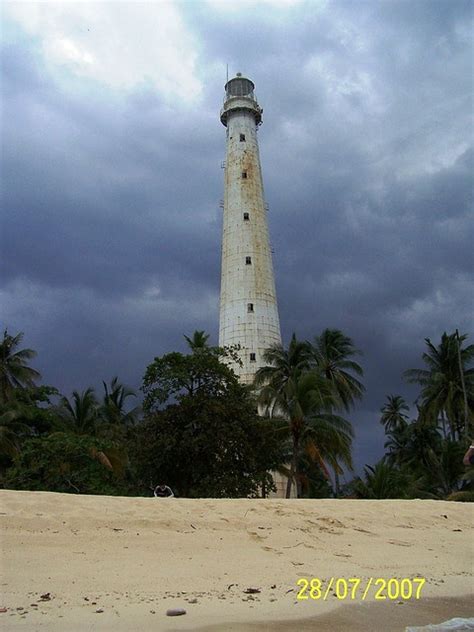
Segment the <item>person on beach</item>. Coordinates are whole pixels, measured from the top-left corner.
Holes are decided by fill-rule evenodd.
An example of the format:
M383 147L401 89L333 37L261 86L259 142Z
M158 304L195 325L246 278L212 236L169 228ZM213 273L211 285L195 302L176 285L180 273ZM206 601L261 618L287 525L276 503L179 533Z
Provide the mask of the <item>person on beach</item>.
M474 465L474 443L471 443L471 444L464 456L463 460L463 464L467 466L472 465Z
M154 490L154 496L159 498L166 497L174 497L174 494L170 487L164 484L159 484L161 485L156 486Z

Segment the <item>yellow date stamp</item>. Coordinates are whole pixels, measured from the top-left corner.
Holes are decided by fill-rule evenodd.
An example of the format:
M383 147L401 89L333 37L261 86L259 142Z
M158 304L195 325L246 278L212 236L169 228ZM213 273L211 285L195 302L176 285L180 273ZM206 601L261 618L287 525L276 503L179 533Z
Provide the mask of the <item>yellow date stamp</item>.
M421 577L409 578L377 578L371 577L364 579L357 577L332 577L325 579L316 577L308 578L302 577L296 582L300 589L297 595L297 600L321 600L326 601L330 595L334 595L339 600L360 600L364 601L372 596L376 600L408 600L412 599L419 600L426 579Z

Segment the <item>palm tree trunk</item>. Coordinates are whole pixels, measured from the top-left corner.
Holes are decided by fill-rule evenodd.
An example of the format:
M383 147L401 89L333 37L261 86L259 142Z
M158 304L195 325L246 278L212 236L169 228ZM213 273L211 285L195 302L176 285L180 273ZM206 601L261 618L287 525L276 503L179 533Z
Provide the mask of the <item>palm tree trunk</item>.
M338 466L336 462L334 470L335 490L335 497L338 498L340 494L340 485L339 474L337 468Z
M446 421L444 411L442 411L441 415L442 425L443 434L445 441L447 438Z
M295 471L296 485L296 496L297 498L301 498L302 493L301 484L301 479L298 472Z
M451 439L452 441L456 441L456 436L455 432L456 426L451 414L447 414L448 426L449 424Z
M461 356L459 334L458 329L456 329L457 349L458 361L460 378L463 395L464 411L464 432L466 436L469 436L468 419L468 406L466 390L464 376L464 371L462 363ZM461 431L460 434L460 439L461 437Z
M290 466L290 474L288 478L287 477L286 497L287 499L291 497L291 488L294 477L293 464L293 460Z
M293 436L293 451L291 463L290 468L290 477L287 482L286 498L291 498L291 487L294 481L296 489L296 497L299 498L301 494L301 484L299 480L298 473L298 467L299 445L299 437Z

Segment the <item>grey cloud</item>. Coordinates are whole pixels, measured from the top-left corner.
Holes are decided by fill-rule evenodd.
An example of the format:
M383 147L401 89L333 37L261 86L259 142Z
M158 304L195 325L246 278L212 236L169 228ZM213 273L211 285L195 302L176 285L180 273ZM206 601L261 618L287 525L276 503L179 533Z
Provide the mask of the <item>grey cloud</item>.
M287 10L285 20L257 9L250 22L238 14L213 11L198 3L186 4L183 17L199 43L197 72L205 83L202 98L191 105L177 104L173 111L145 82L125 93L84 80L68 91L46 69L37 42L18 31L2 54L4 117L2 241L6 264L2 277L7 326L25 331L27 344L39 350L38 368L64 391L96 384L116 373L136 388L151 357L184 346L182 334L205 328L217 342L220 236L219 200L223 195L224 130L219 121L226 62L253 78L265 118L259 136L283 334L310 338L324 327L341 327L364 352L367 396L352 416L356 431L355 455L358 467L379 457L383 450L383 434L377 416L386 394L401 392L412 402L417 390L401 381L402 370L419 365L425 335L437 340L442 332L457 327L472 334L472 147L468 147L472 86L465 79L472 67L472 45L468 43L470 3L334 2L318 13L310 1Z

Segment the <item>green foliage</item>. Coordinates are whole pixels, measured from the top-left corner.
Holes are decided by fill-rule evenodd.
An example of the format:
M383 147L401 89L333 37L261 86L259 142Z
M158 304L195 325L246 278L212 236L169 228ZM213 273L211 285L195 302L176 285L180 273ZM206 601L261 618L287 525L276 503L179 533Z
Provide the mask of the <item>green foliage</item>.
M199 346L190 356L175 352L154 359L153 363L148 366L144 377L142 389L145 395L143 408L146 413L150 413L162 410L164 405L185 396L192 396L198 392L209 397L217 397L224 394L229 384L238 384L238 378L228 365L221 360L236 360L235 352L231 349L216 347Z
M330 480L323 472L321 467L317 460L314 460L308 452L304 452L299 460L298 469L298 475L300 479L300 493L302 498L329 498L333 497L333 491Z
M336 329L325 329L320 336L316 336L313 344L309 346L312 364L332 385L338 400L338 406L347 411L354 406L356 400L361 400L366 387L355 376L363 377L363 369L358 363L354 361L353 357L362 353L355 348L351 338Z
M387 395L387 401L380 410L382 414L380 422L384 426L387 433L399 431L403 430L407 426L408 415L404 414L410 410L403 397L396 395Z
M330 480L327 463L333 467L337 477L341 471L338 458L351 468L351 442L353 434L350 423L333 412L339 408L347 408L362 392L362 385L356 386L357 380L351 381L347 369L353 369L351 361L346 362L344 354L353 355L351 340L336 330L327 330L316 340L318 345L315 349L305 342L299 342L294 333L287 350L281 345L275 345L265 352L264 357L267 365L258 370L255 379L255 387L259 392L259 403L264 413L271 417L279 416L286 420L291 444L291 457L286 496L290 497L292 480L296 483L297 497L301 496L304 478L300 469L303 457L317 464L326 479Z
M187 338L192 354L171 353L156 358L146 371L142 389L145 394L144 410L147 415L146 422L134 431L135 443L133 454L137 475L144 489L163 480L182 496L237 497L257 494L262 484L268 492L272 483L268 470L278 464L281 457L281 445L271 423L258 417L255 404L248 389L240 384L228 363L237 361L235 349L212 347L207 344L208 336L201 332L195 332L193 338Z
M32 349L20 349L23 333L11 337L6 330L0 345L0 484L9 488L106 494L149 494L149 486L165 480L182 496L234 497L256 495L271 488L270 470L286 471L290 481L296 481L298 497L325 497L331 494L330 468L334 474L336 496L343 467L351 470L352 427L338 412L349 410L364 393L362 368L353 358L359 353L350 339L337 329L326 329L310 343L298 341L294 334L287 349L278 344L265 352L266 366L258 371L255 383L260 408L268 417L258 417L251 389L241 385L231 367L238 361L237 348L210 347L205 331L195 331L187 340L190 354L170 353L158 358L147 368L143 383L145 420L140 420L141 408L132 404L136 394L114 377L109 383L103 382L104 396L98 399L93 388L73 392L71 398L62 397L54 387L35 385L41 374L28 366L35 353ZM427 350L423 355L424 369L411 369L405 373L407 380L421 385L417 419L408 421L408 406L399 395L390 395L380 411L386 434L385 458L345 487L348 493L361 498L442 498L468 502L473 500L474 470L462 463L468 437L474 426L474 345L465 345L466 335L460 335L444 333L438 346L426 338Z
M445 438L440 430L432 421L428 422L424 416L420 415L417 419L409 423L403 418L403 424L392 425L392 430L387 430L388 439L385 444L387 451L384 460L388 467L398 471L402 470L410 476L412 483L416 481L416 485L411 485L411 491L407 488L408 497L419 496L433 498L446 498L459 489L464 474L463 456L465 449L461 442Z
M207 334L202 330L196 330L191 338L185 335L184 337L193 353L195 352L199 352L200 350L210 348L207 342L209 338L209 334Z
M30 388L35 386L34 382L41 377L39 372L28 366L27 362L36 356L36 352L30 349L24 349L16 350L23 338L23 333L21 332L14 336L9 335L7 330L5 330L0 346L0 405L11 400L16 389Z
M373 466L366 466L364 469L364 478L357 477L350 487L357 498L368 499L393 499L398 498L402 499L410 497L410 486L412 482L411 478L408 472L393 467L382 460L377 463Z
M446 331L442 336L440 344L436 347L429 338L425 339L427 350L422 356L427 369L408 369L404 374L408 382L419 384L422 388L420 396L421 408L421 413L425 418L437 421L440 417L443 424L447 421L452 440L469 437L473 433L474 421L474 345L462 346L468 335L446 334Z
M118 377L114 377L111 381L110 386L103 382L104 390L104 394L103 403L100 411L100 415L104 422L115 427L120 426L125 427L135 424L141 409L138 405L127 412L127 400L131 398L136 398L135 392L119 382Z
M26 438L50 432L54 424L54 415L49 408L51 396L59 394L56 389L46 386L40 387L16 388L10 393L8 401L0 403L0 471L4 471L7 467L11 466L13 461L20 452L22 443Z
M474 345L463 347L467 335L458 336L457 332L449 335L444 332L437 347L429 339L425 339L427 350L422 357L426 368L405 370L404 376L409 382L421 385L417 419L410 422L407 415L408 407L401 396L388 396L386 404L382 408L381 423L385 426L386 436L384 464L394 477L401 473L408 477L404 494L410 497L419 497L459 499L464 498L472 483L469 479L462 461L465 450L466 434L471 430L474 404L474 369L472 363L474 356Z
M20 436L29 433L29 427L20 421L20 412L13 410L8 411L0 414L0 464L10 464L13 459L19 455Z
M60 433L26 440L13 466L6 473L3 482L4 488L11 489L41 491L50 491L87 494L121 494L124 490L120 478L113 472L104 455L110 446L91 437Z
M310 350L308 344L297 340L294 333L286 350L281 344L276 344L272 346L264 352L263 357L266 364L257 371L254 382L257 389L264 387L270 386L272 390L277 393L283 393L291 381L296 382L310 367ZM268 408L270 402L264 402Z
M99 404L95 396L94 388L87 388L81 394L77 391L73 391L71 401L66 397L62 397L57 412L62 421L62 427L65 431L77 434L91 435L95 434L99 416Z
M449 501L464 502L474 502L474 491L459 491L451 494L445 499Z
M194 497L239 497L257 494L259 485L265 483L268 491L270 482L267 470L275 466L281 457L281 449L270 422L259 418L245 388L238 384L232 384L225 392L210 396L205 389L181 397L179 403L170 405L164 410L153 413L143 425L136 430L136 445L133 454L143 488L165 481L178 495Z

